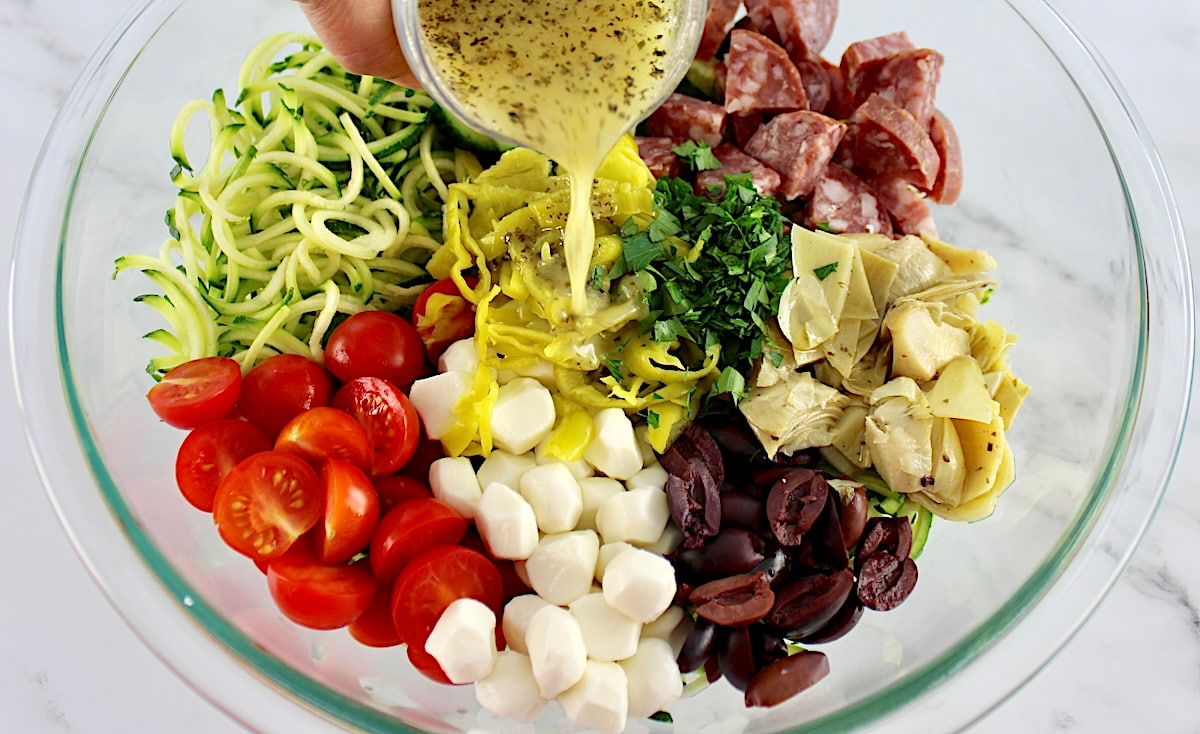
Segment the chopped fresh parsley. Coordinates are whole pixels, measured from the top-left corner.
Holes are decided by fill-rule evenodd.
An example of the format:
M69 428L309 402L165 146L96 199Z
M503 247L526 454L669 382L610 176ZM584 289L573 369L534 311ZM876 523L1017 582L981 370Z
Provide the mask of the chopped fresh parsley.
M668 711L658 711L650 716L649 719L654 721L666 723L673 723L673 717Z
M987 304L990 300L994 292L995 288L988 288L984 293L980 301L980 305Z
M744 395L746 390L745 379L742 374L732 367L725 367L717 378L712 390L713 394L722 394L729 393L736 401Z
M646 413L646 417L647 425L652 429L658 429L660 425L660 417L658 413L652 410L648 410Z
M713 153L708 143L689 140L671 149L673 153L681 157L692 171L713 170L721 168L722 164Z
M834 261L826 265L813 269L813 272L820 281L824 281L827 277L836 271L838 267L838 262Z

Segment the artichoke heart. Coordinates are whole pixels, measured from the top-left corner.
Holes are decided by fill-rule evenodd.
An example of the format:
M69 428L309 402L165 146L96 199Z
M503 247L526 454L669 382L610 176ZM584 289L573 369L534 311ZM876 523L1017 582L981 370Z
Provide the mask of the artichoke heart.
M893 347L892 368L894 375L910 377L923 382L931 380L944 366L957 357L970 355L970 338L966 331L942 321L943 304L904 298L890 310L883 323L883 330L890 333Z
M819 382L806 372L792 372L786 380L766 388L751 387L739 403L739 407L768 456L772 457L781 452L788 455L804 449L830 445L835 428L850 399L833 388Z
M870 410L865 423L866 443L873 465L884 480L894 491L905 493L921 492L932 480L932 437L934 420L925 395L911 378L898 376L879 388L870 395Z

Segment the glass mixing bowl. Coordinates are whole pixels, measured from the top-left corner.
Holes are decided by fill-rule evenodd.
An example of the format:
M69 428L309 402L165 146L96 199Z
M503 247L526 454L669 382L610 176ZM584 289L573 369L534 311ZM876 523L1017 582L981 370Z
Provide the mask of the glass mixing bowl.
M967 185L959 206L935 212L946 239L995 253L1002 285L985 312L1022 336L1012 358L1016 372L1034 388L1011 435L1019 476L990 519L971 525L937 523L921 561L921 582L908 602L887 615L868 615L852 635L828 646L833 672L823 683L777 709L746 711L734 690L719 684L671 708L679 731L778 731L799 728L812 732L895 726L900 731L948 731L973 721L1017 688L1056 652L1093 609L1123 567L1156 509L1177 453L1189 393L1194 339L1191 293L1182 231L1162 169L1130 104L1083 41L1042 0L845 1L830 54L852 41L905 28L918 44L940 49L948 60L938 102L959 129L966 155ZM114 604L151 648L215 704L253 729L290 732L336 730L528 731L479 712L470 688L449 688L424 680L396 650L367 650L343 632L311 632L277 615L258 570L223 546L207 517L182 501L173 485L173 456L183 434L158 422L143 398L151 382L141 369L157 348L139 337L161 325L154 311L133 301L149 284L133 274L111 279L116 256L156 250L165 235L163 213L173 200L167 132L182 103L233 83L242 57L261 36L307 28L294 3L271 0L148 0L112 35L79 80L49 134L24 206L12 282L13 354L28 434L49 494L78 549ZM548 714L536 729L563 732L566 721ZM631 722L631 730L667 730L667 724Z

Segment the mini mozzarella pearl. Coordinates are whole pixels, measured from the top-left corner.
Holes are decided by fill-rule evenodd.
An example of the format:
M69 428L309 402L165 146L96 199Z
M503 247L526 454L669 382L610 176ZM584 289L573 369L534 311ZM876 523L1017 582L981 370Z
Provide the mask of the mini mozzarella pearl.
M651 488L661 491L665 491L665 487L668 477L667 471L656 462L646 466L627 480L624 485L629 489Z
M529 659L526 655L510 650L499 652L491 674L475 682L476 697L481 706L495 715L525 722L532 721L545 709L549 701L541 696Z
M437 365L439 372L458 371L466 374L473 378L480 363L477 347L473 338L466 338L454 342L447 347L439 358Z
M637 647L635 654L619 663L627 680L628 716L638 718L648 717L678 701L682 694L682 681L676 661L669 644L664 640L651 637L643 639Z
M581 680L569 689L558 696L557 701L569 720L576 726L615 734L625 728L628 709L628 682L624 671L618 663L588 660Z
M624 411L618 408L608 408L598 411L593 417L596 434L584 453L584 458L600 472L615 479L626 480L634 475L643 468L642 454L635 436L632 423Z
M550 604L536 594L524 594L513 597L504 607L502 617L502 631L508 647L520 653L527 654L528 650L525 639L530 620L539 611Z
M537 464L541 464L564 463L568 468L577 480L593 476L594 472L593 468L585 459L581 458L574 461L565 462L558 458L548 455L545 448L547 442L543 441L535 448L534 453L535 460Z
M526 471L535 465L534 459L526 454L515 455L503 450L493 450L484 460L477 471L478 484L482 487L486 487L489 483L497 482L514 489L519 488L521 478Z
M624 541L640 545L648 545L657 541L663 533L670 518L670 512L665 492L648 488L640 488L615 495L604 501L597 510L595 521L597 530L606 542Z
M600 547L597 560L595 577L597 581L603 581L605 571L611 560L624 551L635 547L628 543L621 541L605 543Z
M639 451L642 457L644 466L648 466L658 461L657 455L654 451L649 439L649 427L644 424L640 424L635 430Z
M434 657L451 682L458 684L472 683L490 674L496 659L495 634L496 619L494 613L483 603L471 598L460 598L453 602L443 611L425 643L425 651Z
M549 434L554 424L556 413L551 393L544 385L531 378L517 378L500 387L491 415L492 438L498 448L516 454L528 453Z
M482 490L476 477L475 471L469 459L465 457L445 457L432 462L429 471L429 481L434 497L447 504L465 518L469 520L474 518L482 495Z
M673 600L676 592L676 584L674 570L669 561L657 554L638 548L632 548L619 554L607 564L602 583L603 594L608 603L625 614L643 623L652 622L665 612Z
M457 419L454 407L459 398L468 392L472 381L472 376L459 371L451 371L420 379L415 381L409 391L409 397L419 415L426 434L430 439L439 440L455 426Z
M525 637L533 674L542 698L552 699L578 682L583 676L587 661L587 654L580 628L574 617L567 610L549 604L531 617Z
M582 511L582 498L578 482L566 464L560 462L535 466L523 474L520 481L520 492L534 510L539 529L544 533L559 533L574 530Z
M582 503L581 513L576 527L582 529L596 529L595 521L596 513L600 505L609 498L625 491L625 487L617 480L607 477L596 476L577 480L580 488Z
M537 548L539 539L536 519L533 509L516 491L505 485L494 482L485 486L477 510L475 520L478 530L488 549L495 557L503 559L525 559Z
M668 523L659 538L653 543L642 546L646 549L665 556L668 556L675 552L683 542L684 538L682 533L674 523Z
M570 603L569 610L579 623L589 659L605 661L619 661L631 656L636 652L642 629L642 624L613 608L604 598L602 593L588 593Z
M566 605L590 591L595 572L599 548L599 538L593 531L584 530L561 534L544 536L526 560L525 569L532 589L551 604Z

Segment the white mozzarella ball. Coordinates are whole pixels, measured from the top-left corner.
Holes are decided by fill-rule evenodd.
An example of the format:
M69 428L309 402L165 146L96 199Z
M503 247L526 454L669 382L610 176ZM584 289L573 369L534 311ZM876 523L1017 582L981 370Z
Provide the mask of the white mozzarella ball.
M495 643L496 615L483 603L471 598L460 598L451 603L442 613L426 641L424 648L437 662L451 682L458 684L472 683L491 673L497 654Z
M504 450L494 450L482 462L477 472L477 477L480 487L486 487L489 483L497 482L514 489L519 488L521 478L526 471L535 465L533 458L526 454L515 455Z
M416 380L409 391L409 397L419 415L426 434L430 439L439 440L455 426L457 420L454 407L459 398L468 392L473 377L463 372L451 371Z
M505 604L502 616L502 631L508 647L520 653L527 654L528 650L525 639L530 620L539 611L550 604L536 594L523 594L514 597Z
M602 593L589 593L570 603L569 610L579 623L589 658L604 661L620 661L636 653L642 630L642 624L613 608L604 598Z
M544 536L526 560L525 569L531 588L551 604L566 605L590 591L595 571L599 549L599 538L593 531L584 530Z
M621 480L629 479L643 468L642 454L635 436L632 423L624 411L618 408L608 408L598 411L593 417L595 436L584 453L584 458L600 472L610 477Z
M549 701L541 696L538 687L529 658L525 655L511 650L505 650L498 654L491 674L477 681L475 685L476 697L481 706L495 715L525 722L532 721L545 709Z
M677 526L673 523L668 523L660 536L654 543L649 544L642 546L646 549L665 556L668 556L676 551L683 542L684 536Z
M547 441L544 441L538 444L534 451L535 460L537 464L564 463L568 468L577 480L593 476L594 471L592 467L585 459L581 458L574 461L566 462L561 459L554 456L550 456L546 451Z
M480 363L477 346L473 337L469 337L451 343L440 356L437 365L439 372L457 371L462 372L473 378Z
M474 518L482 495L482 491L470 460L466 457L444 457L432 462L429 471L429 481L434 497L448 505L465 518L469 520Z
M668 639L685 616L683 607L673 604L654 621L644 625L641 633L642 637L654 637L664 639Z
M534 510L539 529L544 533L556 533L567 532L575 529L582 511L582 498L578 482L565 463L540 464L525 472L520 481L520 492Z
M575 726L615 734L625 728L628 709L628 684L624 670L618 663L589 660L581 680L569 689L558 696L557 701L567 717Z
M676 661L669 644L665 640L654 638L646 638L641 641L634 655L619 663L627 678L628 716L638 718L646 718L677 702L682 694L682 681Z
M514 454L524 454L530 451L549 434L554 424L556 413L551 393L544 385L531 378L517 378L500 387L491 415L492 438L497 447Z
M581 492L582 508L577 527L581 529L596 529L595 522L596 513L600 505L609 498L626 490L618 480L609 477L595 476L577 480Z
M643 464L647 466L658 461L658 457L651 444L649 438L649 426L642 424L635 428L635 433L638 443L639 451L643 460Z
M514 490L503 484L494 482L485 486L476 513L475 522L481 536L492 555L502 559L525 559L537 548L539 538L535 514L529 504Z
M638 548L632 548L619 554L608 563L602 583L603 594L608 603L627 615L644 623L652 622L665 612L673 600L676 592L676 583L674 570L669 561L657 554Z
M525 639L534 676L541 696L547 699L552 699L578 682L583 676L587 660L587 655L581 630L574 617L564 608L548 605L534 614L526 631Z
M595 521L597 530L606 542L624 541L640 545L648 545L658 541L671 517L666 493L650 488L638 488L615 495L604 501L597 510Z
M598 554L595 577L597 581L603 581L605 571L610 561L622 552L628 549L635 547L623 541L616 541L618 542L605 543L601 546Z
M665 491L665 487L668 477L667 471L656 462L646 466L626 481L625 485L628 489L651 488L661 491Z

